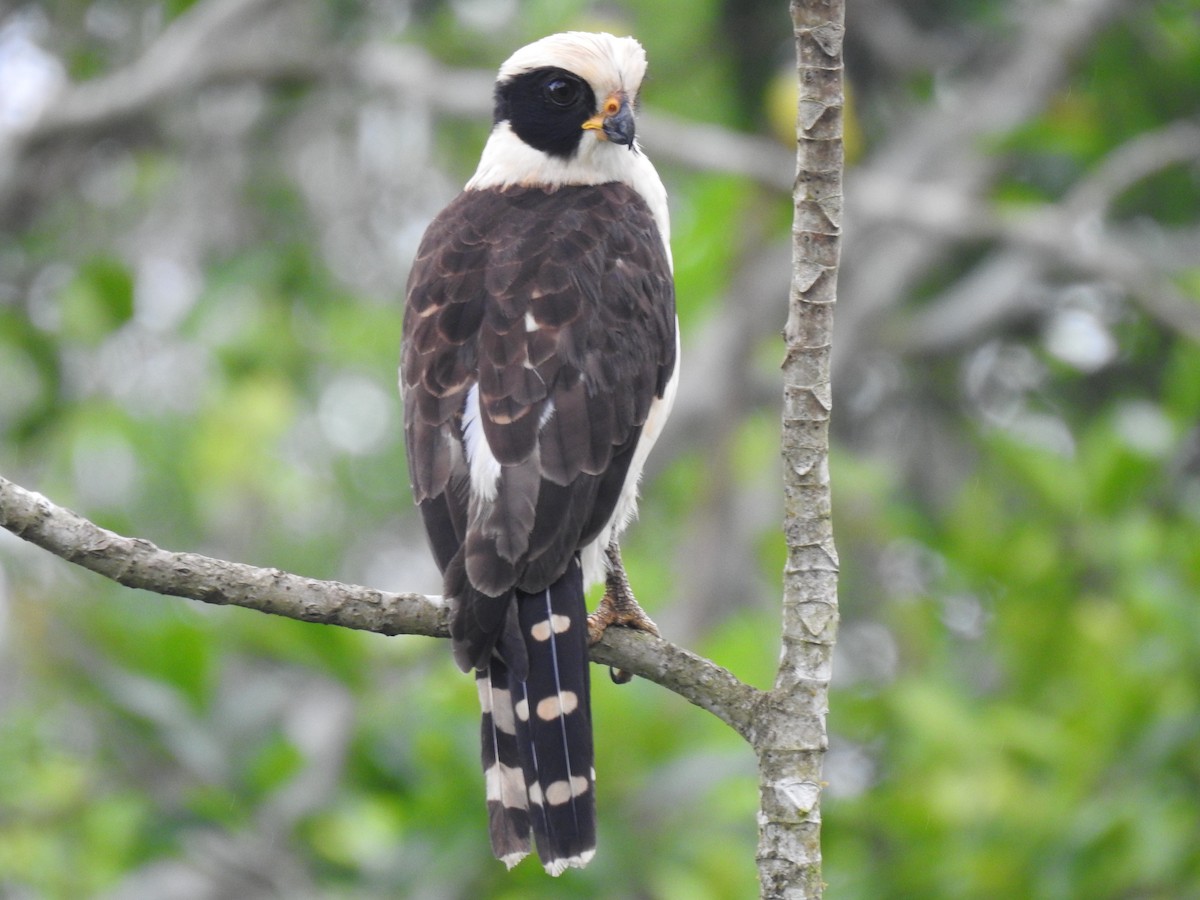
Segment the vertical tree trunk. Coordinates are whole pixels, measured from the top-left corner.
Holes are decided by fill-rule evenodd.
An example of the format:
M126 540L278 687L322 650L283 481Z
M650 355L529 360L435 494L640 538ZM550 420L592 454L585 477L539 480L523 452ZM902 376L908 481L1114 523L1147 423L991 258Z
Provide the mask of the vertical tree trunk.
M842 72L843 0L793 0L791 8L798 60L798 159L795 192L793 276L785 337L783 436L785 531L788 549L784 583L781 661L775 683L759 712L754 742L759 761L760 793L758 868L763 898L819 898L822 894L820 835L821 762L827 743L825 720L832 653L838 618L837 595L838 562L832 532L828 458L828 425L831 406L830 349L840 244L843 104Z

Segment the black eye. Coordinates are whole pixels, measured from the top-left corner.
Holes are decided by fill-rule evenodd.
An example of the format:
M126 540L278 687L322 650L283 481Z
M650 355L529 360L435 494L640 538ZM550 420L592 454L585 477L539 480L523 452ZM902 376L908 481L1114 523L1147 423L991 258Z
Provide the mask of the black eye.
M574 104L580 96L580 87L578 81L558 77L546 82L543 91L546 99L556 106L565 108Z

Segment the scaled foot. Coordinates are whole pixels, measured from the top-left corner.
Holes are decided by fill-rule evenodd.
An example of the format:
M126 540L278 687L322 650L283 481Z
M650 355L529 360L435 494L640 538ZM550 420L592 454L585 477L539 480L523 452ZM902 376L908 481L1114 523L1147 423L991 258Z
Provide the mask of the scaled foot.
M659 628L642 609L635 599L623 566L618 545L614 539L609 545L606 552L609 562L605 593L596 611L588 616L589 643L594 644L601 640L606 629L613 625L632 628L660 636ZM629 672L610 668L610 675L615 683L628 683L634 676Z

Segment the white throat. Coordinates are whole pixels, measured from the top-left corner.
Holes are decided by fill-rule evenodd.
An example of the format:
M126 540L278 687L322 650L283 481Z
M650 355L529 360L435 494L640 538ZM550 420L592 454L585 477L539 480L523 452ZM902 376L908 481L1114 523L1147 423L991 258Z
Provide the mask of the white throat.
M670 233L666 191L653 165L636 144L633 149L585 135L576 154L568 159L551 156L528 145L515 134L506 120L495 126L483 150L478 168L466 185L466 190L527 186L557 187L567 185L592 185L619 181L636 190L646 202L656 221L670 260Z

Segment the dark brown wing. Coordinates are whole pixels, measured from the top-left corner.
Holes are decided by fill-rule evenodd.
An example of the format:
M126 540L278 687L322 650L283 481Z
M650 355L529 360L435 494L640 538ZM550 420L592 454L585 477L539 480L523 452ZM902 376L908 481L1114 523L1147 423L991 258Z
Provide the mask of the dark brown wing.
M577 550L592 540L611 517L652 399L661 396L674 365L676 344L673 284L663 244L649 209L633 189L616 183L595 186L469 191L460 195L430 224L409 277L401 371L410 477L439 562L451 583L506 602L512 587L539 592L561 575ZM471 481L472 455L464 441L464 410L474 387L480 433L499 468L493 493ZM467 615L471 656L503 625L504 611L480 598L475 616Z

